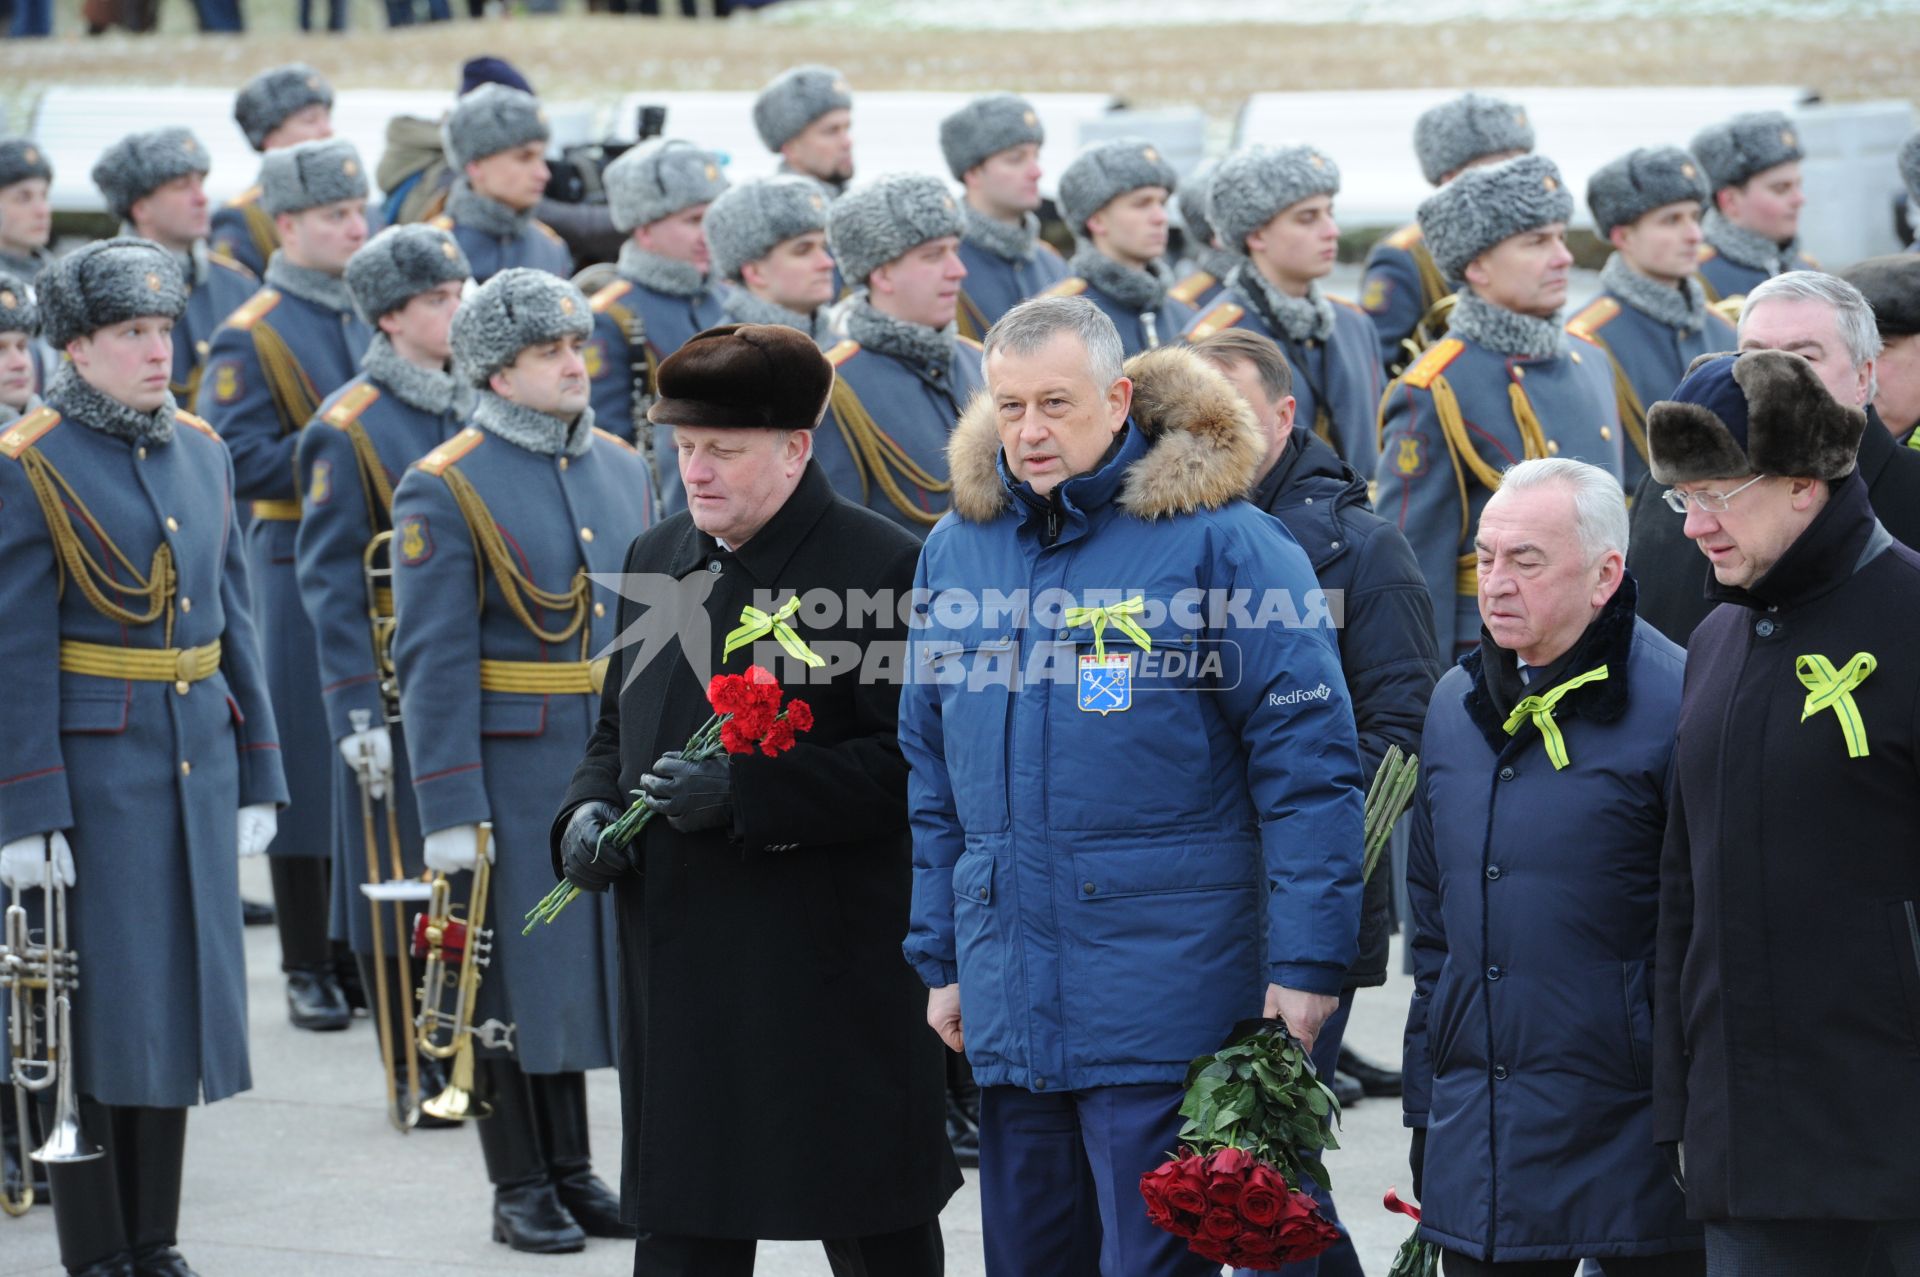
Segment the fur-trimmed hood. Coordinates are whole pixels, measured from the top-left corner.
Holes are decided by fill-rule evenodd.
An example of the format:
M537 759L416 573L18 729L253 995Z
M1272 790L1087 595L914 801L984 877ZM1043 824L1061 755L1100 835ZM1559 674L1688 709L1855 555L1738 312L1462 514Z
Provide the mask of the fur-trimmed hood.
M1134 384L1130 425L1147 440L1146 450L1127 467L1116 501L1127 513L1148 520L1221 507L1251 490L1267 446L1250 411L1221 373L1184 347L1162 347L1136 355L1124 367ZM990 392L981 392L962 415L947 448L954 511L968 522L989 523L1011 506L1010 482L1000 463L1000 443Z

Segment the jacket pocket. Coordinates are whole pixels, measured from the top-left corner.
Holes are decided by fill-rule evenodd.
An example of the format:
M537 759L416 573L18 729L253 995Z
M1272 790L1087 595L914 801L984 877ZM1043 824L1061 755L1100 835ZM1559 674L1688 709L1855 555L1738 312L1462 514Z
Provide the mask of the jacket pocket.
M1621 963L1621 976L1626 1033L1625 1038L1629 1053L1633 1080L1637 1086L1650 1086L1652 1019L1650 1001L1648 964L1642 960Z
M542 735L545 724L545 696L483 692L481 696L480 729L482 737L529 737Z
M1020 648L1010 639L997 639L964 646L956 643L922 649L924 668L915 675L938 684L946 767L960 826L968 833L998 833L1009 829L1007 782L1008 719L1012 690L1019 676Z
M60 703L60 731L64 734L120 734L127 728L130 688L123 684L113 695L63 696Z
M1000 906L996 901L996 861L992 855L970 850L956 859L952 877L955 953L959 966L963 1021L969 1056L1004 1061L1025 1058L1012 1040L1009 1028L1014 1019L1011 1008L1016 1004L1006 975L1013 967Z
M1887 910L1896 970L1904 996L1908 1032L1916 1047L1920 1047L1920 902L1910 900L1894 902Z

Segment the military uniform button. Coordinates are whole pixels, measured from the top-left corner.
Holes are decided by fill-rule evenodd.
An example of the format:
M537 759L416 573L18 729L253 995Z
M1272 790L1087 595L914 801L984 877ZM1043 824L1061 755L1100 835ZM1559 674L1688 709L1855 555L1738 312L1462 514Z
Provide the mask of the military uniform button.
M182 776L190 775L192 768L190 762L183 760L180 765L180 769Z
M1611 428L1603 425L1600 429L1600 435L1603 441L1610 441L1612 436Z
M570 459L563 455L558 460L558 468L563 472L569 469Z
M137 460L145 460L148 452L145 446L136 447L135 456Z
M593 606L593 612L596 617L604 617L606 614L606 608L604 602L596 602Z
M177 532L179 529L179 523L175 517L169 516L165 521L167 529L171 532Z
M191 611L192 604L190 598L182 596L179 602L179 608L182 613L187 613Z
M1582 357L1579 351L1575 350L1570 352L1572 361L1576 364L1582 363Z
M583 542L590 543L594 540L594 533L590 527L583 527L580 531L580 537Z
M183 680L175 682L174 687L176 693L183 696L188 694L190 690L190 684Z
M1524 380L1525 370L1519 367L1515 367L1510 370L1514 381L1520 381Z
M1546 446L1549 454L1557 456L1560 451L1560 447L1557 441L1553 440L1548 440Z

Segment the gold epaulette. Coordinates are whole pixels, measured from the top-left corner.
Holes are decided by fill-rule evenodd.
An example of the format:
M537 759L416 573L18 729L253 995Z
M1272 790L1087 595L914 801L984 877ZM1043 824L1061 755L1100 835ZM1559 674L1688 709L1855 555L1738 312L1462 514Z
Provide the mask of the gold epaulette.
M175 421L201 433L213 439L219 440L221 435L204 419L188 411L176 409L175 414Z
M1330 303L1342 306L1363 316L1368 316L1371 323L1369 313L1356 302L1348 298L1332 294L1324 294Z
M23 452L61 423L61 415L54 409L43 407L24 417L0 434L0 455L17 460Z
M1423 241L1423 233L1417 221L1390 234L1382 241L1389 247L1401 250L1409 250Z
M633 283L624 279L617 279L594 293L590 300L590 309L596 313L604 313L616 302L633 290Z
M1168 296L1189 305L1195 305L1199 296L1219 281L1214 275L1205 271L1197 271L1180 281L1167 291Z
M859 342L848 339L840 342L825 352L825 357L833 366L837 368L861 350Z
M242 275L251 282L257 279L252 270L243 263L222 250L209 247L207 254L208 261Z
M448 469L478 447L485 437L482 431L474 427L467 427L450 439L438 446L416 463L419 469L426 473L442 477Z
M227 207L234 208L240 208L255 202L262 196L262 187L256 183L229 201Z
M427 225L443 231L450 231L454 229L455 223L453 217L442 212L428 220Z
M380 397L380 390L370 382L362 382L345 391L339 398L323 415L323 420L333 426L344 429L351 424L374 402Z
M1081 295L1088 287L1088 281L1083 278L1072 276L1041 292L1038 296L1061 297L1067 297Z
M1593 335L1620 313L1620 303L1609 297L1598 297L1566 323L1565 328L1568 333L1589 341L1593 341Z
M566 246L566 241L557 231L538 219L534 219L530 223L532 227L543 233L556 243Z
M1806 264L1807 268L1818 271L1823 269L1818 259L1810 253L1802 251L1798 254Z
M957 340L976 353L984 353L984 348L982 342L971 337L963 335L958 335Z
M231 313L225 321L225 326L242 331L250 331L255 324L275 307L281 298L281 294L274 288L263 288Z
M1187 334L1187 341L1197 342L1235 325L1246 313L1244 308L1233 302L1223 300L1218 302L1196 321Z
M1717 249L1709 243L1702 242L1697 251L1697 261L1703 264L1719 255Z
M1059 249L1049 242L1043 239L1036 240L1036 247L1052 254L1056 259L1065 260Z
M592 428L593 434L608 443L619 447L630 453L637 454L638 450L632 443L616 434L597 426Z
M1448 337L1427 350L1420 360L1403 375L1402 380L1408 385L1421 389L1429 389L1432 383L1459 355L1464 349L1464 342Z

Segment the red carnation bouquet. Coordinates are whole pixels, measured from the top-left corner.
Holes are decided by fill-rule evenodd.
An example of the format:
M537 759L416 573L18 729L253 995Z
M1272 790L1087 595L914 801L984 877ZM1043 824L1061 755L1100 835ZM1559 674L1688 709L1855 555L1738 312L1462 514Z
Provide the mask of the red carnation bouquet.
M1188 1240L1189 1250L1215 1263L1265 1272L1319 1255L1338 1241L1340 1233L1301 1186L1308 1178L1325 1187L1329 1182L1319 1154L1338 1145L1332 1129L1340 1111L1337 1099L1318 1078L1305 1048L1277 1021L1260 1021L1238 1028L1226 1048L1193 1061L1181 1113L1186 1119L1179 1153L1140 1179L1149 1218L1156 1226Z
M708 682L707 697L714 713L686 744L681 756L695 762L725 753L776 756L794 747L798 733L812 729L814 720L810 706L804 700L786 698L776 679L767 669L754 664L742 674L716 675ZM628 846L656 813L640 790L632 790L633 804L600 834L599 847L619 849ZM551 924L582 890L563 879L525 915L524 936L541 923Z

